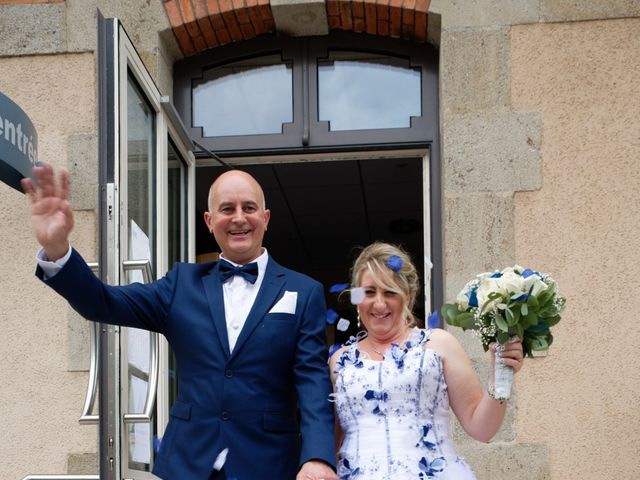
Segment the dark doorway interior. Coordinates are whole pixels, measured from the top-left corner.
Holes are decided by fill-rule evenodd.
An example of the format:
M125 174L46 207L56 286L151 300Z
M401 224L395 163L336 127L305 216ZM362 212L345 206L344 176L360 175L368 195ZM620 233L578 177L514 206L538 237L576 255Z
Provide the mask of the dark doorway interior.
M282 265L305 273L324 284L328 306L345 318L351 320L351 327L345 332L337 332L334 325L328 329L331 342L341 342L357 332L354 309L346 297L342 299L327 291L332 284L349 282L349 269L360 248L377 240L399 244L409 252L423 279L424 260L423 241L423 185L422 158L378 159L245 165L238 167L254 176L263 187L271 219L264 243L270 254ZM198 167L196 177L196 254L200 255L218 250L216 243L206 228L202 217L207 208L208 189L212 181L225 170L221 167ZM423 299L421 294L416 303L418 318L424 319Z

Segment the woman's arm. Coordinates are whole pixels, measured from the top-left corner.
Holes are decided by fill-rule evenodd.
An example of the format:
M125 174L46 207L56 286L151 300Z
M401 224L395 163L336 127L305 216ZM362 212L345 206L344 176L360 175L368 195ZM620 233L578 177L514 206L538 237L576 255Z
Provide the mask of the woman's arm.
M506 401L498 401L491 397L483 388L480 382L468 356L458 341L449 332L439 329L432 332L430 338L433 342L431 346L441 355L444 367L444 375L448 390L450 404L452 409L465 431L473 438L480 441L487 442L497 433L502 423L507 406ZM523 355L521 342L507 344L501 357L505 364L513 367L516 372L521 368ZM491 348L492 364L495 360L495 349Z

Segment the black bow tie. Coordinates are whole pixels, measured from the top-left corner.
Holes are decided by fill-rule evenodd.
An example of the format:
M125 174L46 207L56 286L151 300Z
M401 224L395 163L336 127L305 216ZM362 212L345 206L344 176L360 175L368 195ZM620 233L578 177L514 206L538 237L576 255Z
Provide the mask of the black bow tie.
M228 262L223 260L221 260L219 264L219 272L222 283L235 275L239 275L249 282L255 285L258 275L258 264L254 262L241 266L235 266Z

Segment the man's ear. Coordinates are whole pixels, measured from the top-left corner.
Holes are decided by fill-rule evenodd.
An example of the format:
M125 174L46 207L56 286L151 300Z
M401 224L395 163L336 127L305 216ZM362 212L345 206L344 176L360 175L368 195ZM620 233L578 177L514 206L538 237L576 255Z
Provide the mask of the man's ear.
M264 213L265 223L265 231L267 231L268 224L270 219L270 211L269 209L265 209Z
M211 222L212 220L212 216L210 212L209 211L205 211L203 216L204 218L205 224L206 224L209 231L212 232Z

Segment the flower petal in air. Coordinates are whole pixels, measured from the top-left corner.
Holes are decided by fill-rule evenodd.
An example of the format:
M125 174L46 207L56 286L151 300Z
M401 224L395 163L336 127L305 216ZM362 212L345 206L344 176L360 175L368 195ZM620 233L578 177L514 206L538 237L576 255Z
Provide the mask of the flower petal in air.
M332 285L329 289L329 293L338 293L348 288L350 284L346 283L340 283Z
M326 323L330 325L333 325L338 320L339 316L337 312L335 310L331 309L327 309L326 316Z
M350 300L353 305L358 305L362 303L364 301L365 297L365 289L362 287L355 287L350 290Z

